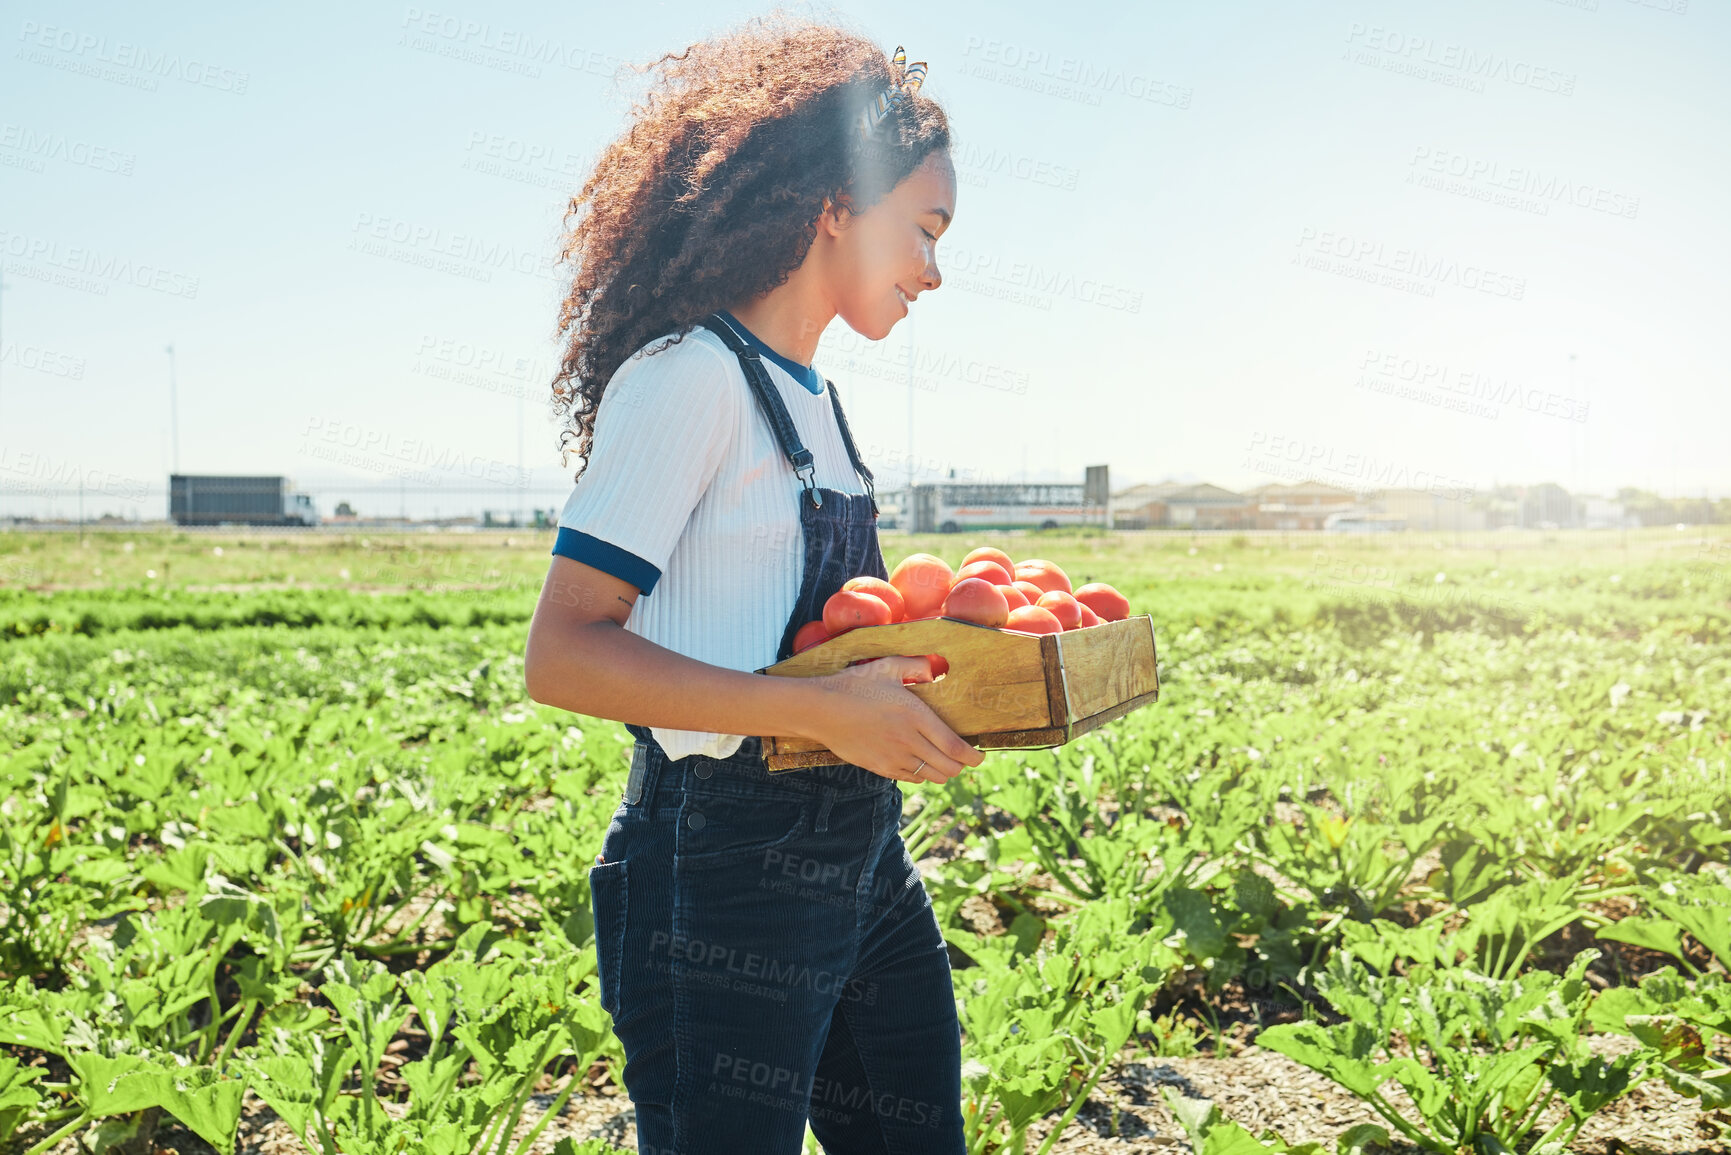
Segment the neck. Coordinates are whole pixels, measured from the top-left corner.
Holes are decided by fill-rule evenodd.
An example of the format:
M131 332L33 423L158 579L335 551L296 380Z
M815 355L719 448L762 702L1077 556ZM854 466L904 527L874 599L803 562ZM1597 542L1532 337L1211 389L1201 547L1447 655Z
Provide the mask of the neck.
M728 310L765 344L782 356L806 366L813 364L820 337L837 312L806 278L800 277L797 272L784 284L757 298L728 306Z

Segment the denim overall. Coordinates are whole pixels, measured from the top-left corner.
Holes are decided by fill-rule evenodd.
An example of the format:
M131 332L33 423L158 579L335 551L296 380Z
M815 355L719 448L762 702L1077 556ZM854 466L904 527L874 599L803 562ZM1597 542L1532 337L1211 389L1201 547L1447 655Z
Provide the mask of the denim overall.
M962 1155L960 1040L947 952L926 891L899 833L903 796L897 782L848 763L770 774L755 735L725 760L696 754L670 761L648 728L635 724L631 776L591 874L600 999L625 1049L624 1081L635 1108L639 1155L799 1155L807 1122L828 1155ZM849 577L866 574L885 577L869 471L861 462L832 385L826 382L843 440L868 492L851 495L813 485L813 463L758 355L718 316L703 321L733 350L797 480L804 551L802 583L777 656L790 656L794 634Z

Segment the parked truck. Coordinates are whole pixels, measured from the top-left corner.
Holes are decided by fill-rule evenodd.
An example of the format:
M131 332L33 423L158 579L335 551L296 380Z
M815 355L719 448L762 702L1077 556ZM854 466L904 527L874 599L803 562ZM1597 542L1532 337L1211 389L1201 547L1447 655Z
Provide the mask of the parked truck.
M292 526L310 526L319 524L321 519L310 495L297 492L289 478L280 476L189 475L173 474L170 478L170 517L178 526L234 524Z

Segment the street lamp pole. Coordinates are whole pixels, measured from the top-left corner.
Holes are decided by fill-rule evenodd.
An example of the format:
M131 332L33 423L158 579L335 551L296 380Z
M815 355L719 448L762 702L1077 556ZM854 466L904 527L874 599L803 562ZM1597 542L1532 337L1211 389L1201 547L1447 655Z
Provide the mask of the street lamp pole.
M3 296L4 291L10 287L4 279L4 274L3 265L0 265L0 296ZM3 340L0 340L0 353L3 353ZM0 425L0 430L4 429L4 425ZM4 360L1 356L0 360Z
M180 470L178 447L177 393L175 350L172 343L164 348L169 357L170 371L171 435L172 472L178 474Z
M914 419L914 337L911 313L906 319L908 328L907 459L907 479L906 506L903 517L911 524L913 510L913 487L915 474L914 453L915 426Z

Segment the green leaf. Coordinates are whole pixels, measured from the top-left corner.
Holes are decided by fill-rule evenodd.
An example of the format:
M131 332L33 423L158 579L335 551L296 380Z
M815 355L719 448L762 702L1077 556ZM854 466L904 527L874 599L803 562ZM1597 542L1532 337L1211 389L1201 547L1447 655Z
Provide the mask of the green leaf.
M0 1145L11 1139L22 1119L33 1111L41 1100L41 1095L37 1088L30 1085L44 1073L39 1068L23 1067L15 1057L0 1054Z
M1630 915L1596 931L1596 938L1625 943L1661 952L1680 959L1683 957L1682 930L1678 924L1669 920Z
M248 1072L251 1088L290 1128L297 1137L305 1141L319 1105L312 1063L297 1055L277 1055L246 1060L243 1065Z
M1389 1133L1383 1125L1372 1123L1362 1123L1349 1128L1338 1137L1336 1149L1337 1155L1371 1155L1371 1148L1387 1147L1390 1143Z
M1368 1058L1374 1038L1370 1029L1362 1024L1350 1021L1333 1027L1311 1022L1276 1025L1265 1030L1256 1038L1257 1045L1280 1053L1328 1076L1344 1087L1363 1098L1370 1099L1389 1073Z
M1225 952L1227 945L1226 934L1215 914L1208 896L1202 891L1186 887L1177 887L1167 892L1164 898L1164 906L1171 915L1175 928L1184 935L1187 952L1198 959L1215 959Z

